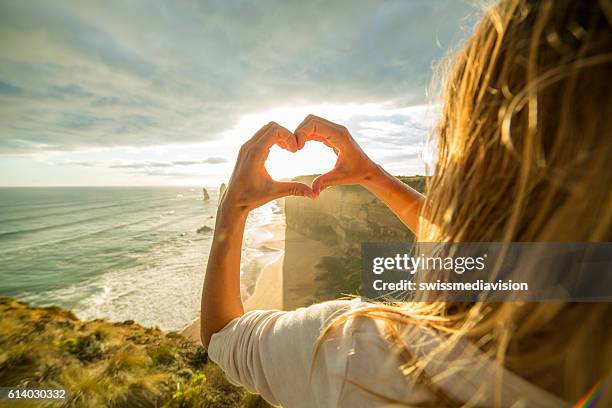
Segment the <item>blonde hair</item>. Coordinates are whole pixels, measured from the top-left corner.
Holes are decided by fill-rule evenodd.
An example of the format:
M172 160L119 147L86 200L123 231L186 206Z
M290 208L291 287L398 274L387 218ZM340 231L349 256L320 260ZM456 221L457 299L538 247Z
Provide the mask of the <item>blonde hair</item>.
M612 237L612 81L612 5L609 0L559 1L504 0L490 6L472 36L453 59L443 92L443 110L435 135L438 154L435 171L428 184L418 237L422 242L531 242L535 241L580 242L609 241ZM345 314L334 321L321 336L322 340L339 326L359 317L384 321L394 347L401 347L401 330L408 325L420 325L449 333L451 338L469 339L511 371L568 401L577 401L594 384L610 373L612 358L612 303L487 303L455 304L438 302L377 305ZM420 365L414 358L406 357L405 372L430 386L442 405L463 405L469 401L453 401L420 370L406 368ZM610 387L605 387L602 406L612 406Z

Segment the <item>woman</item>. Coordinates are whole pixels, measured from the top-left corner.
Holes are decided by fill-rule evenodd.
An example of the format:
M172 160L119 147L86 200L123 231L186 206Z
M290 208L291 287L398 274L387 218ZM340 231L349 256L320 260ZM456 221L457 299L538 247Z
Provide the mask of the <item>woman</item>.
M367 407L391 404L402 406L509 406L552 407L572 405L608 376L612 359L612 305L588 303L410 303L387 305L350 301L327 302L292 311L243 311L239 281L240 249L247 212L273 199L291 194L316 198L325 187L341 184L360 184L381 199L423 242L610 241L612 217L612 137L611 69L612 65L612 3L608 1L552 1L504 0L491 7L452 64L443 97L444 108L436 134L437 158L435 172L428 185L426 198L399 182L370 160L353 139L346 128L311 115L293 132L270 122L243 146L219 212L202 295L202 338L212 360L218 363L232 380L265 397L269 402L290 407ZM269 178L263 164L273 143L294 152L310 140L322 141L339 155L334 171L316 178L311 187L297 183L278 183ZM601 406L612 406L610 387L604 388Z

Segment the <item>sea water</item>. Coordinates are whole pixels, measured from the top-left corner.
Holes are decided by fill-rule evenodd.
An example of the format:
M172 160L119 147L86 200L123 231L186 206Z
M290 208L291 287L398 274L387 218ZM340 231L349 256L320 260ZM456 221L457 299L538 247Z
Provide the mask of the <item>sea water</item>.
M210 200L204 200L201 188L176 187L55 187L51 188L0 188L0 295L13 296L37 305L57 305L70 309L83 319L102 318L118 321L132 319L146 326L158 326L165 330L178 330L194 319L199 313L201 289L213 232L195 232L204 225L214 228L219 190L209 188ZM282 215L275 203L270 203L252 212L248 219L243 248L242 266L253 268L265 255L260 248L260 243L269 237L263 226Z

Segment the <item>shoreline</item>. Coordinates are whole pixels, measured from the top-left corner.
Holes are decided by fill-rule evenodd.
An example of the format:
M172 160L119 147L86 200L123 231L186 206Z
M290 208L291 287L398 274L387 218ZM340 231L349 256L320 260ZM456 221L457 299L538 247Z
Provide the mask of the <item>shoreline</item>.
M243 286L243 304L245 312L256 310L294 310L298 308L308 306L315 301L315 294L318 284L316 278L319 272L318 265L323 257L333 255L337 250L322 242L305 236L291 228L287 228L285 215L284 200L278 200L281 216L276 216L268 223L259 227L270 236L259 242L255 249L264 252L268 262L258 265L248 265L249 271L243 275L241 284L247 288L253 287L252 291L248 297L244 297L245 291ZM200 343L200 322L199 316L179 332L189 339Z
M265 249L272 250L276 252L275 258L263 265L254 285L254 291L243 303L245 311L264 309L283 309L283 298L282 294L283 282L283 268L285 256L285 237L286 225L283 218L282 222L278 220L262 227L272 234L272 237L262 242L260 248Z
M276 252L276 254L271 254L272 259L260 267L260 270L254 283L250 283L255 287L253 291L243 302L245 312L253 310L270 309L283 310L283 267L285 255L285 237L286 225L284 219L284 210L281 205L283 216L273 220L269 223L259 227L272 236L262 241L256 248L263 251ZM183 328L180 333L190 340L200 342L200 318L198 317ZM250 286L249 281L245 285Z

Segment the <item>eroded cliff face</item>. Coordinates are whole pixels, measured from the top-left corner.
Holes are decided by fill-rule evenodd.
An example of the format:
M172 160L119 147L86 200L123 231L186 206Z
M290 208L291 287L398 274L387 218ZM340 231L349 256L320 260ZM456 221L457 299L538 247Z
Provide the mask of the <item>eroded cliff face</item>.
M413 235L395 215L379 200L364 188L357 186L334 186L324 191L317 200L306 200L301 198L287 197L285 203L285 208L287 228L310 238L334 245L341 249L347 249L360 248L362 242L379 242L410 241L414 239ZM313 177L299 177L298 180L309 184Z
M325 300L338 298L346 295L359 293L361 270L361 243L366 242L399 242L414 241L414 236L392 212L379 200L366 190L358 186L334 186L324 191L316 201L298 197L286 197L285 202L286 225L285 254L283 269L283 307L288 310ZM425 180L421 177L410 177L401 180L422 192ZM310 184L314 176L304 176L295 180Z

